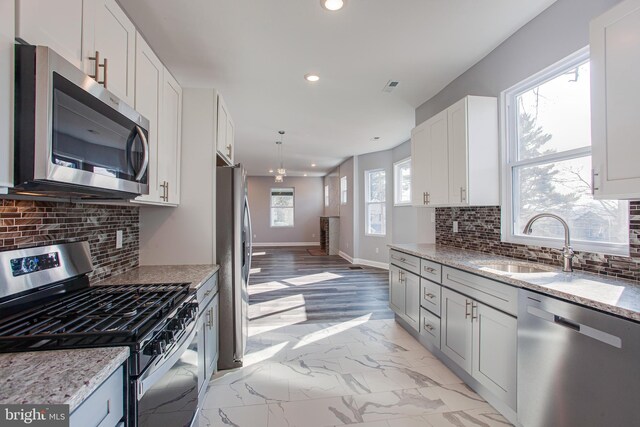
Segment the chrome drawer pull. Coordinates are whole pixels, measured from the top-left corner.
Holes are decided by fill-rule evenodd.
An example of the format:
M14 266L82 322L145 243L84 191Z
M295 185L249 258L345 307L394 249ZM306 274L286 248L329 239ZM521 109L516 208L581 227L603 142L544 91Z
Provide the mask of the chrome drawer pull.
M431 293L427 292L425 292L425 298L434 299L435 297L435 295Z
M424 270L428 272L433 274L433 273L437 272L435 271L437 270L431 267L424 267Z
M471 304L471 302L470 301L465 299L465 319L466 319L472 314L470 313L469 313L468 309Z

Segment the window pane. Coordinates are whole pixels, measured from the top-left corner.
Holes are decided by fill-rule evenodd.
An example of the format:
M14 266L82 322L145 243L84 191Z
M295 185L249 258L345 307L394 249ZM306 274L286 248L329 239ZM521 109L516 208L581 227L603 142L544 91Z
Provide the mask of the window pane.
M271 207L294 207L294 192L292 188L283 188L281 189L271 189Z
M347 202L347 177L343 176L340 181L341 197L341 204L346 204Z
M367 190L367 201L372 202L381 202L385 201L386 183L385 171L384 170L380 171L376 171L368 172L368 182L369 186Z
M373 234L386 235L386 211L384 203L371 203L367 205L367 234Z
M292 227L294 224L294 208L271 208L271 227Z
M399 194L399 202L403 202L406 203L411 201L411 176L410 161L399 166L399 170L398 174L399 184L398 188Z
M590 124L590 68L588 62L570 70L553 79L531 89L516 97L517 123L517 146L518 160L522 160L591 145Z
M325 207L328 207L329 205L329 187L330 186L326 185L324 187L324 203Z
M514 234L521 235L524 226L530 217L538 213L547 212L556 214L566 220L570 227L572 240L628 244L628 203L624 201L606 200L594 200L591 193L591 156L580 157L580 158L533 166L525 166L514 168ZM559 238L564 238L564 229L558 221L551 219L541 219L534 224L532 235Z

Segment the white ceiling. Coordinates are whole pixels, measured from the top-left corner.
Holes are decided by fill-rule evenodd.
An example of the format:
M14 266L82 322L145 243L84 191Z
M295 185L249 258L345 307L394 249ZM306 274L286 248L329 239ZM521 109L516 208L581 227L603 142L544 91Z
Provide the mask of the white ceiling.
M268 169L276 166L277 130L284 130L284 162L289 175L323 175L349 156L391 148L409 139L416 107L430 98L556 0L349 0L343 10L334 12L325 11L317 0L120 0L121 4L165 64L184 87L215 87L223 94L236 125L236 158L254 175L268 175ZM308 72L317 73L322 80L312 85L302 78ZM390 79L401 82L391 94L381 90ZM371 140L376 136L382 138L377 143Z

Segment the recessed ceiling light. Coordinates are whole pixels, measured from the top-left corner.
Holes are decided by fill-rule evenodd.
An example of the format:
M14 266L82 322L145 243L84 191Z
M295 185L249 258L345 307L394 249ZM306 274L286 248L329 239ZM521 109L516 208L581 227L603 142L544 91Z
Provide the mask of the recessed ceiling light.
M378 136L373 137L371 140L374 141L379 141L381 138Z
M306 173L302 176L307 177L307 173Z
M273 169L269 169L269 173L273 173L275 171Z
M335 11L339 10L344 6L345 2L345 0L321 0L320 2L323 8L330 11Z
M312 162L311 167L316 167L316 165L317 164L313 163Z
M316 82L320 80L319 76L315 74L309 73L304 76L305 80L309 81L310 82Z

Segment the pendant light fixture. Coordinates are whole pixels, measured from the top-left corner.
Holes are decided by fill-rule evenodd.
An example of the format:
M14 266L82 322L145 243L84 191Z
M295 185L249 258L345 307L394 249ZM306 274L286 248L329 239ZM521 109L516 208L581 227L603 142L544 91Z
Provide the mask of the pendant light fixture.
M280 135L280 140L276 142L278 152L279 162L279 166L276 171L277 173L275 177L275 183L283 183L283 177L286 176L286 170L283 164L283 136L286 132L282 130L278 132Z

